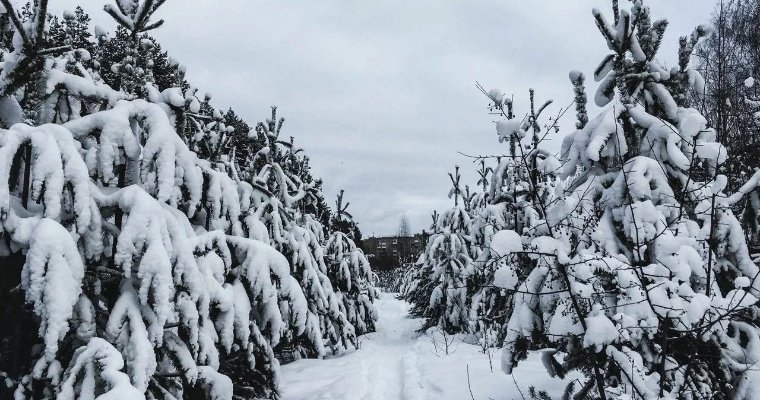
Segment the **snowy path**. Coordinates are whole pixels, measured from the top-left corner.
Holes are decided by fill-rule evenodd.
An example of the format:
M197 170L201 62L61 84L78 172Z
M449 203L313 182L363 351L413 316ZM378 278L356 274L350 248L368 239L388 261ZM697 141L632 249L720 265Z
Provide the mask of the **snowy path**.
M448 355L437 353L429 337L416 332L420 325L420 320L408 318L408 303L395 299L393 294L384 293L377 303L379 318L376 332L361 337L361 348L339 357L323 360L302 360L283 366L281 386L284 400L426 400L439 399L464 400L471 399L467 382L467 370L469 365L471 387L475 400L522 399L511 377L504 374L498 369L498 350L494 355L492 372L487 356L482 353L479 347L460 342L454 345L454 350ZM538 357L532 356L518 367L514 376L524 394L531 384L542 390L561 391L562 383L547 376Z
M417 400L424 391L421 385L416 352L413 345L418 334L419 321L408 318L408 305L389 294L384 294L377 304L379 309L379 319L376 332L361 337L361 348L340 357L327 360L301 360L283 367L283 399L325 399L355 399L370 400L393 399Z

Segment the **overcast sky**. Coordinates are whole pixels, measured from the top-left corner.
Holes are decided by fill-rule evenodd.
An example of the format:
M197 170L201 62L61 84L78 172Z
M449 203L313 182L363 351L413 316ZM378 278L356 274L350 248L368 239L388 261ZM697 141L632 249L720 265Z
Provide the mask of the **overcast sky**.
M596 6L610 15L610 0L515 0L443 1L439 0L373 1L324 0L315 1L169 0L157 15L166 20L165 25L153 33L168 52L187 67L189 82L214 95L212 102L220 108L232 107L252 125L268 116L270 106L275 104L286 119L282 134L292 137L310 155L315 174L324 178L326 198L332 200L339 189L344 188L352 212L366 236L394 234L400 217L406 213L415 232L430 225L430 211L454 205L447 197L449 181L446 173L459 163L470 187L476 186L473 161L457 153L494 154L506 151L496 136L492 118L486 110L488 100L474 88L476 81L514 95L517 113L527 110L528 88L535 88L538 100L555 99L553 114L572 101L572 89L566 74L574 68L590 75L607 50L594 24L590 9ZM708 21L714 0L649 0L654 19L667 18L670 22L660 57L669 66L675 63L678 36L689 34L695 26ZM102 10L103 0L52 0L51 7L59 12L80 3L97 24L113 32L114 24ZM550 146L558 149L561 138L575 122L572 111L563 120L564 129ZM594 82L589 82L589 99L593 99Z

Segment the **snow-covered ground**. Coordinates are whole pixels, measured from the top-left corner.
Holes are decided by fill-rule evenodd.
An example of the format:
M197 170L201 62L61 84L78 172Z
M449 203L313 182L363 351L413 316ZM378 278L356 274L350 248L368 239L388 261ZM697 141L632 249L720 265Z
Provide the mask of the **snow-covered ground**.
M533 385L540 390L546 390L553 398L561 394L565 385L562 381L548 376L538 354L532 354L514 370L514 376L508 376L499 369L499 350L493 351L493 371L488 356L477 346L465 343L459 337L455 340L448 355L442 349L437 351L431 336L416 332L422 321L408 317L408 304L395 298L395 294L383 293L377 304L379 315L377 332L363 336L361 349L334 358L322 360L305 359L283 366L281 386L284 400L379 400L383 399L400 400L438 399L445 400L502 400L519 399L528 398L528 388ZM438 347L442 346L442 338L438 338Z

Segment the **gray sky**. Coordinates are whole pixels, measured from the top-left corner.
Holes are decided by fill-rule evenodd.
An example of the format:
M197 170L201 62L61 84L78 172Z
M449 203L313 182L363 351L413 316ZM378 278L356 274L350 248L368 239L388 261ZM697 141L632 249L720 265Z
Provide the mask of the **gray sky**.
M414 232L428 227L432 210L450 207L448 173L456 163L462 166L463 180L475 188L474 164L457 153L493 154L505 151L496 138L493 119L486 111L487 99L474 88L475 80L515 96L516 113L527 111L528 88L535 88L538 100L554 99L553 115L572 101L572 89L566 74L574 68L590 75L607 50L590 14L593 6L610 15L609 0L500 0L461 1L417 0L349 1L169 0L158 13L167 23L153 34L170 54L187 67L189 82L214 95L212 102L220 108L232 107L251 124L266 118L274 104L286 119L283 134L292 137L311 156L314 172L325 180L325 195L331 202L340 187L345 189L350 208L365 235L392 234L402 214L408 215ZM678 36L689 34L695 26L708 20L714 0L649 0L654 19L667 18L670 22L660 57L668 65L674 65ZM97 24L112 32L115 25L102 10L103 0L52 0L51 8L61 11L81 3ZM564 130L549 146L556 148L575 121L572 110L563 119ZM594 84L587 79L588 95L592 103Z

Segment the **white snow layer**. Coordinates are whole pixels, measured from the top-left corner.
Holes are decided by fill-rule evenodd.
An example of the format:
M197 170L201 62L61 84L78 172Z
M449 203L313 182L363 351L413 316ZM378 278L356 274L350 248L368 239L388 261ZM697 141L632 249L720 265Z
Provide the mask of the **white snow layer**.
M520 393L527 395L530 385L557 397L561 396L567 382L578 377L573 373L564 380L550 377L542 363L539 352L531 353L513 372L514 380L499 369L497 349L492 349L485 355L478 345L469 344L465 335L450 336L449 340L454 343L448 355L442 350L436 350L432 340L443 340L438 332L418 333L422 320L409 318L407 303L396 299L393 293L383 293L376 303L379 313L377 332L363 336L361 349L325 360L302 359L282 367L282 400L353 400L357 399L394 400L459 400L471 398L470 389L475 399L494 399L519 400L523 398Z

